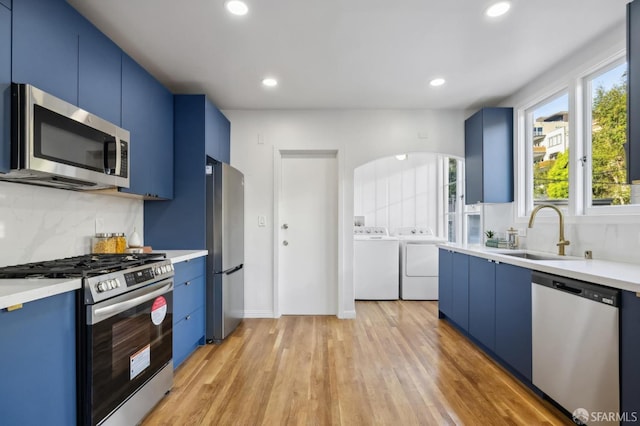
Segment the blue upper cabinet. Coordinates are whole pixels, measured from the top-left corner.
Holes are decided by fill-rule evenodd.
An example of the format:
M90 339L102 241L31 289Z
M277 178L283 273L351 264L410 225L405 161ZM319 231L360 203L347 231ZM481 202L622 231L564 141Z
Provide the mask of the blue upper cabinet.
M14 82L31 84L74 105L78 105L78 46L79 26L83 19L65 0L14 0L12 10L13 14L12 78Z
M79 107L88 111L117 125L121 125L121 78L122 74L121 65L122 56L120 48L86 20L80 29L79 42L78 103Z
M224 115L203 95L176 95L174 99L175 147L174 156L175 190L174 199L170 202L147 202L144 209L145 239L147 243L160 248L191 249L206 249L206 215L205 168L208 156L220 161L222 153L228 152L224 145L229 143L230 133L230 124ZM181 227L176 227L174 223L181 223Z
M10 168L10 94L11 72L11 11L0 4L0 173L7 172Z
M627 116L627 142L625 146L627 153L627 158L628 178L630 182L634 180L640 180L640 121L636 119L640 113L640 1L636 0L627 4L627 55L628 71L627 75L628 99L627 103L628 107Z
M486 203L504 203L513 201L513 108L483 108L465 121L465 204Z
M221 162L229 164L230 130L230 122L208 99L204 98L205 105L204 114L206 142L206 153L211 157Z
M123 53L122 60L122 127L130 132L130 188L122 188L122 192L140 195L148 199L173 199L173 95L131 58Z
M0 0L0 4L5 6L6 8L11 9L12 5L12 4L11 0Z

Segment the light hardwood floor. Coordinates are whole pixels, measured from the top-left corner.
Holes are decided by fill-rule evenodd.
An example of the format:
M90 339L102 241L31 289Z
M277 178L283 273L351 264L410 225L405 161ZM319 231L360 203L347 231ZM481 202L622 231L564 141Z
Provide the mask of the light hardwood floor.
M347 320L315 316L286 316L279 319L245 319L240 327L220 346L208 345L200 348L177 370L173 390L144 421L143 425L375 425L512 425L573 424L554 408L524 387L444 321L437 320L437 302L398 301L394 302L356 302L357 320Z

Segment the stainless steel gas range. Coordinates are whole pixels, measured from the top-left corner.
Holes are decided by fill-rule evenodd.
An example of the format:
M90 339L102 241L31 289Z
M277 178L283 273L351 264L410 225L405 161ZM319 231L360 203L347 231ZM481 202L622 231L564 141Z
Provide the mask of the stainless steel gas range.
M78 425L133 425L139 423L144 417L171 388L173 380L172 345L173 303L173 265L163 254L141 254L105 255L101 254L76 257L0 268L0 278L82 278L83 286L77 297L77 365Z

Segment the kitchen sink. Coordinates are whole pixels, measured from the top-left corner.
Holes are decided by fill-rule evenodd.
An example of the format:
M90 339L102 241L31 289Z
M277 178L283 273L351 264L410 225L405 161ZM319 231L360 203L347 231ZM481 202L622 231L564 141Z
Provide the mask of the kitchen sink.
M546 261L567 260L576 260L580 258L569 256L562 256L550 254L544 255L546 254L537 254L526 252L503 252L499 254L513 257L517 257L532 260Z

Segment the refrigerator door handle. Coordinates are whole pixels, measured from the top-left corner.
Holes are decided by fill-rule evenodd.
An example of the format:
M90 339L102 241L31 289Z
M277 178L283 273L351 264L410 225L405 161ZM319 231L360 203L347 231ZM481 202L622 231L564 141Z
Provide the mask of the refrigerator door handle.
M230 275L242 269L243 268L243 264L240 264L240 265L230 268L224 271L215 272L215 274L221 274Z

